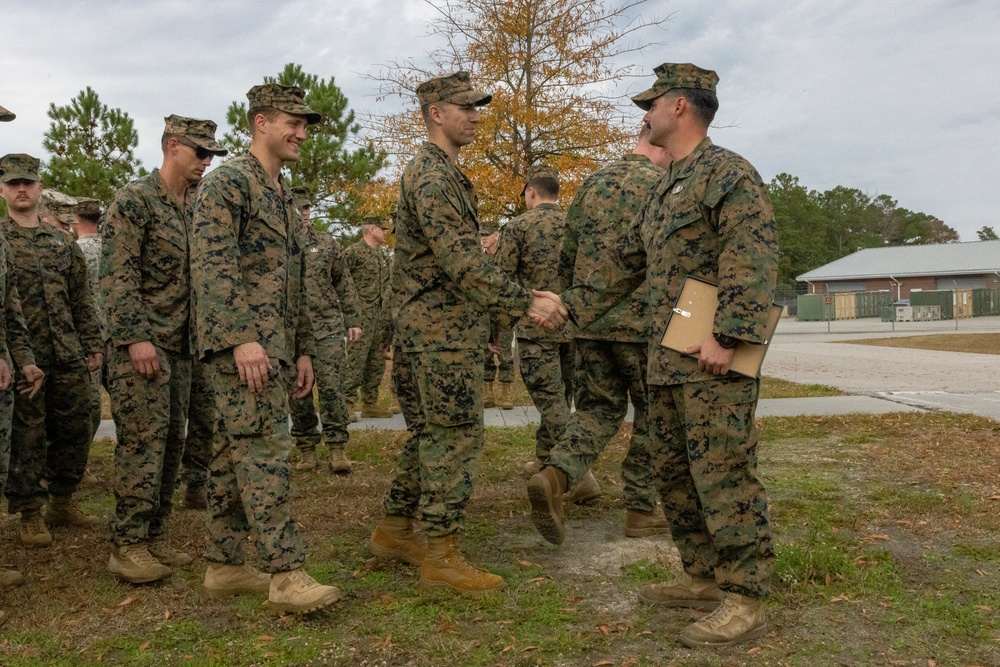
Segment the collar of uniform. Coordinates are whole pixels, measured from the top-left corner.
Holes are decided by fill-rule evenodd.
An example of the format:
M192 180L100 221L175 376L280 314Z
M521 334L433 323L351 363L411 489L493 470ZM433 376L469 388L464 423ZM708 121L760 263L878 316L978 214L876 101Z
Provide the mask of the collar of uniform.
M429 141L425 141L422 145L422 149L432 153L443 162L450 167L463 183L469 188L473 188L472 183L464 173L458 166L456 162L452 161L446 152L440 147Z
M649 158L647 156L635 153L630 153L625 155L622 159L625 161L649 161Z
M561 207L556 203L545 202L537 205L534 210L561 210Z
M269 189L275 190L272 180L267 173L259 159L249 151L243 154L254 173L256 178ZM278 176L278 181L281 186L282 200L286 202L292 201L292 194L289 188L284 187L284 180L283 176L280 172Z
M668 181L672 181L689 176L693 169L695 164L707 148L712 145L711 139L706 136L692 151L689 155L671 164Z

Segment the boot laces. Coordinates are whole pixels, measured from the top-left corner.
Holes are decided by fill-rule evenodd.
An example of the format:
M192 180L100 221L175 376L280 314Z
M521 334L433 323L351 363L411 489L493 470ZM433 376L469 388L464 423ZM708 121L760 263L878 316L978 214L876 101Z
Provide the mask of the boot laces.
M720 605L708 615L699 621L713 630L720 627L730 620L735 613L736 602L732 595L726 595Z
M41 514L37 512L31 515L24 523L25 527L28 529L27 532L32 533L43 533L47 531L47 527Z
M126 548L126 556L134 563L142 567L153 567L161 564L148 550L144 545L133 545Z

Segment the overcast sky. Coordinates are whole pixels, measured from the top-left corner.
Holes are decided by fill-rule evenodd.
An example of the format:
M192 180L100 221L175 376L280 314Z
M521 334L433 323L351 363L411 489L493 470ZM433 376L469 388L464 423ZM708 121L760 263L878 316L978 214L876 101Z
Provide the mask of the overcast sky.
M1000 230L1000 215L990 193L1000 188L1000 5L996 0L831 0L792 2L740 0L649 0L644 14L673 17L661 33L647 32L645 38L663 43L639 57L645 74L660 62L691 62L718 71L721 107L711 136L715 142L738 151L754 163L767 182L779 172L792 173L809 189L825 190L838 185L859 188L870 195L889 194L905 208L938 216L970 242L984 224ZM26 152L45 158L41 145L49 103L65 104L89 84L108 105L124 109L135 119L140 138L138 154L147 168L158 166L162 118L171 113L224 121L225 108L268 74L275 75L290 61L322 77L333 76L358 112L396 108L398 100L378 101L374 84L363 76L391 59L422 58L437 45L425 28L433 10L419 0L348 0L344 2L230 0L199 2L188 0L37 0L0 5L0 103L18 114L16 122L0 124L0 153ZM645 86L632 81L617 92L634 92Z

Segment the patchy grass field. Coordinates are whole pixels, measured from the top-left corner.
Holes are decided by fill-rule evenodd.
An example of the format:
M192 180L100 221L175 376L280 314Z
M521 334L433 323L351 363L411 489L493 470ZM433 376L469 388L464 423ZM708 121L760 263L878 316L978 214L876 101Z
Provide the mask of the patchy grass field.
M138 587L120 584L105 573L108 550L105 532L55 530L55 546L30 552L18 546L16 519L0 518L1 561L24 572L26 584L3 592L0 605L11 616L0 632L0 663L13 666L102 664L137 665L565 666L896 665L1000 665L1000 480L996 477L1000 424L984 419L951 413L761 419L760 471L771 492L777 556L771 632L757 643L726 650L689 650L673 640L695 614L640 606L634 595L640 583L668 578L678 562L669 538L625 539L618 469L629 431L626 425L594 469L605 495L590 507L570 507L567 540L560 548L545 543L530 525L520 465L533 454L533 429L488 429L486 457L473 501L463 548L471 559L506 577L507 591L487 599L468 600L415 588L416 569L370 558L363 543L381 516L380 506L404 432L354 431L348 453L357 463L354 474L336 478L322 472L294 478L294 506L308 544L310 573L340 586L346 597L330 611L302 617L276 617L267 611L263 595L207 602L198 592L205 565L200 559L163 584ZM108 517L112 511L110 443L94 446L91 468L102 482L82 489L84 508ZM179 510L169 532L178 544L198 554L205 540L201 514Z
M836 341L841 343L928 350L1000 355L1000 333L983 333L979 334L937 334L922 336L916 336L840 341Z

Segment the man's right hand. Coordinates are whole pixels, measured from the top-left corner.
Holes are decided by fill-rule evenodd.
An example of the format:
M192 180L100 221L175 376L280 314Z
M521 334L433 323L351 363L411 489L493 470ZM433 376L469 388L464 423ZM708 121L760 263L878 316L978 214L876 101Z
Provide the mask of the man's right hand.
M551 292L538 290L532 290L533 298L525 315L532 319L535 323L548 329L555 329L561 327L569 317L569 311L562 302L560 296Z
M260 393L266 388L271 368L269 360L262 346L256 342L247 342L233 348L233 354L239 373L241 383L246 385L251 393Z
M17 387L20 394L27 395L28 399L33 399L41 387L45 376L43 371L37 365L25 365L20 369L21 373L21 377L17 383Z
M159 373L159 366L155 346L149 341L130 344L128 348L129 353L133 366L137 372L146 378L151 380L156 378Z
M6 390L10 385L12 380L12 376L10 368L4 360L0 358L0 391Z

